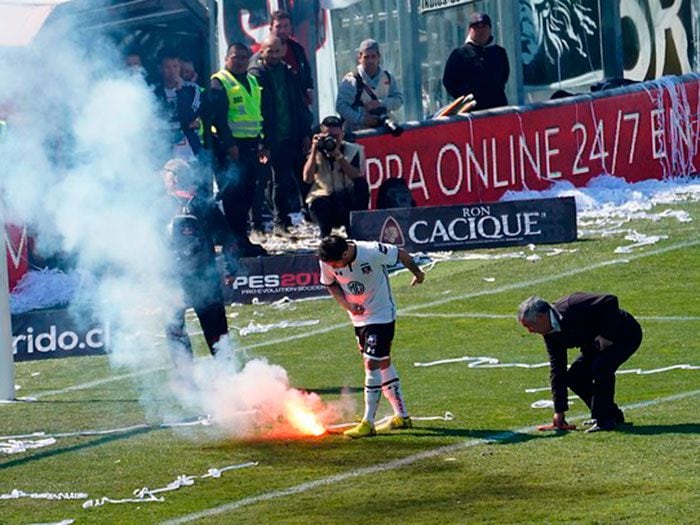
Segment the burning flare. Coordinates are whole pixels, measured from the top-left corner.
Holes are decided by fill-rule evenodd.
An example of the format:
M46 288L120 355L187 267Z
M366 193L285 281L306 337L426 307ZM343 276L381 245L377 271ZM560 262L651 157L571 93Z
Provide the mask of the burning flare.
M285 416L292 427L303 435L320 436L326 433L326 429L317 416L310 408L305 405L301 399L291 399L286 402L285 407Z

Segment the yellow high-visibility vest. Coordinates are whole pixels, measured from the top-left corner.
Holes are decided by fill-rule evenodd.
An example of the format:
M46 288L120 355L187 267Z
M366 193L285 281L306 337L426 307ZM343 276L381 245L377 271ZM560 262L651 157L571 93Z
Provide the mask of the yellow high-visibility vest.
M254 138L260 136L262 132L261 96L262 90L256 78L251 75L247 75L250 88L250 93L245 88L225 67L211 76L216 79L222 84L226 92L228 100L228 122L233 138Z

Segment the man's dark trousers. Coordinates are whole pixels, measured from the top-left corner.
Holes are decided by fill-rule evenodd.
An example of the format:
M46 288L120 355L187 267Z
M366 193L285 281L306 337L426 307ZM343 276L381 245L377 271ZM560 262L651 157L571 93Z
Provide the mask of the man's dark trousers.
M615 341L613 345L603 350L590 354L579 356L571 365L567 373L567 385L578 397L582 399L591 410L592 417L597 420L599 424L614 423L621 411L614 402L615 384L615 373L620 366L631 357L640 346L642 339L642 330L638 323L631 315L627 314L624 319L624 326L619 327L624 336Z

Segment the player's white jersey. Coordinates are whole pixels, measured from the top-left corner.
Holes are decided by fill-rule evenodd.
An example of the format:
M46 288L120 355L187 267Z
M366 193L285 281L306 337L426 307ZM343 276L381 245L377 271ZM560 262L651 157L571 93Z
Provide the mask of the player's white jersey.
M336 269L324 262L320 262L321 273L320 282L325 285L330 285L336 282L340 285L348 301L362 305L365 309L363 314L357 315L349 315L354 326L389 323L396 319L396 309L389 282L387 268L397 264L399 251L395 245L375 242L351 241L356 247L356 259L344 267Z

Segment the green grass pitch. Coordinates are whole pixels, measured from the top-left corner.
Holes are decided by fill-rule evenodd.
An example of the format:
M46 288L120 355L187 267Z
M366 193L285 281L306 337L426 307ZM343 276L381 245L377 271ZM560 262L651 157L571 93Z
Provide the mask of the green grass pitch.
M208 438L206 432L143 427L107 435L61 437L51 446L12 455L0 454L0 493L83 492L91 498L130 498L136 489L164 487L181 475L202 476L210 469L257 461L256 466L223 472L220 477L196 478L193 483L163 494L164 501L115 504L83 509L82 500L6 499L0 502L1 523L46 523L72 519L77 523L432 523L697 523L700 476L700 370L675 370L657 374L617 376L617 399L634 425L616 433L538 433L533 426L550 421L552 410L530 408L532 401L549 398L548 392L525 393L525 389L548 387L548 368L470 368L465 362L419 369L413 363L466 356L494 357L505 363L539 363L547 360L541 337L528 334L513 318L520 300L535 293L552 300L576 290L616 293L622 306L640 318L645 334L641 349L621 368L646 370L678 364L700 365L700 226L667 218L657 221L636 220L624 225L641 233L665 235L669 238L626 254L613 253L616 247L631 244L619 235L586 238L558 248L577 250L548 257L551 246L534 250L542 259L457 260L435 264L422 286L410 288L406 271L391 278L400 311L392 354L410 411L416 417L454 413L453 421L416 421L414 429L353 441L334 435L290 441L240 441ZM1 435L72 432L90 429L112 429L154 421L139 402L140 383L149 373L131 378L129 370L111 370L104 356L19 363L15 370L20 396L37 396L37 402L0 405ZM245 326L249 321L320 320L316 326L292 328L238 338L252 356L261 356L287 369L293 387L321 393L323 400L336 400L346 388L361 408L362 368L347 315L331 300L295 302L292 309L280 310L267 305L236 307L232 325ZM574 401L568 415L579 424L587 414L581 402ZM699 202L659 207L685 210L698 218ZM201 336L196 338L197 352L206 354ZM390 412L387 401L382 400L380 415ZM512 253L512 248L479 253Z

